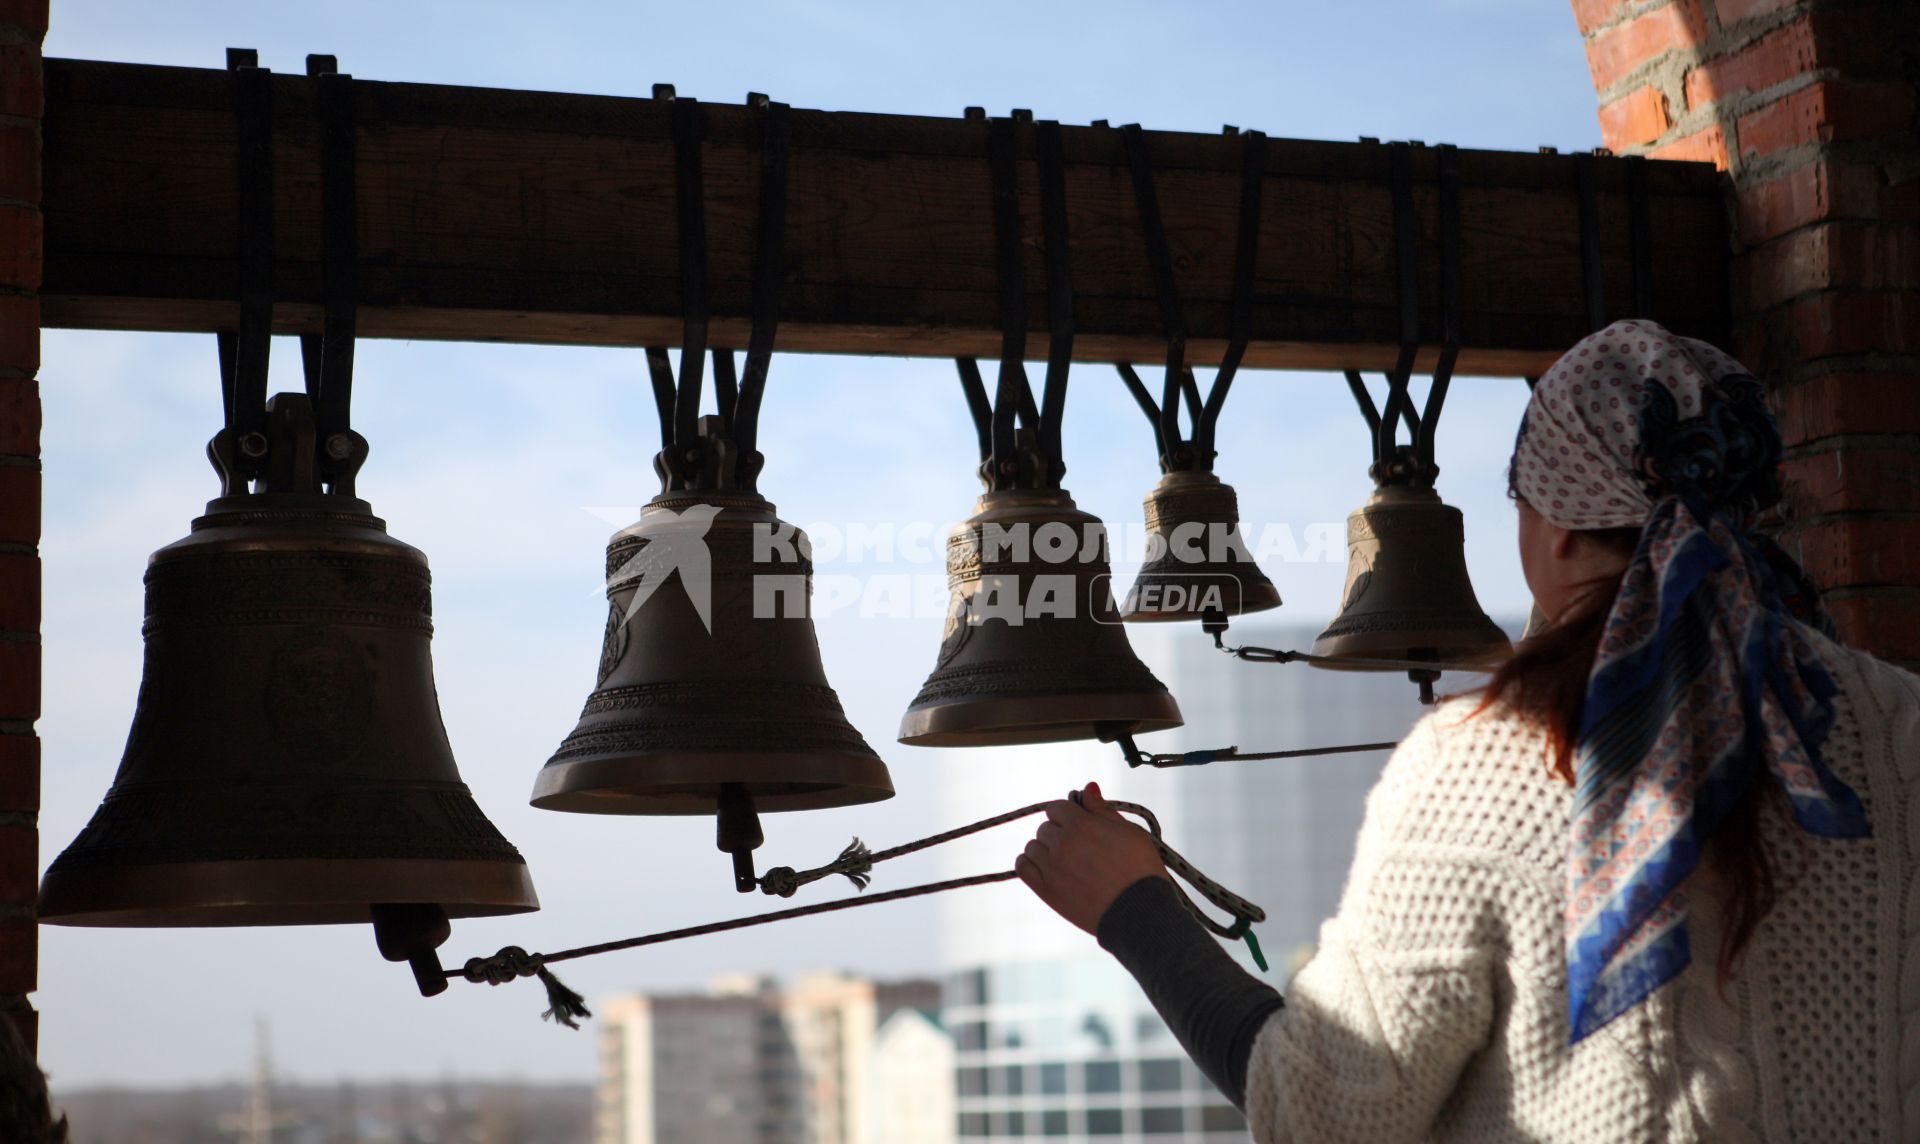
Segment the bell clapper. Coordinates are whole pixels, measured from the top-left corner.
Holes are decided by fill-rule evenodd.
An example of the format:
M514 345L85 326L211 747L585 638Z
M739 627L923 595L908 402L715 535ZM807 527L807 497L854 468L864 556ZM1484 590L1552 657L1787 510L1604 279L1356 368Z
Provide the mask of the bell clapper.
M759 880L755 872L752 851L764 843L764 836L750 792L743 783L721 783L716 814L716 841L718 848L732 856L736 891L750 894L759 888Z
M1201 626L1204 633L1211 635L1216 649L1226 650L1223 637L1229 626L1229 615L1222 609L1210 608L1201 613Z
M440 905L429 903L374 903L371 907L376 942L383 957L391 961L407 961L412 970L422 996L431 997L447 990L447 978L436 951L450 937L451 929L447 915Z
M1095 728L1099 741L1117 743L1129 767L1136 768L1148 764L1149 760L1139 749L1131 734L1135 724L1121 722L1105 722L1096 724Z

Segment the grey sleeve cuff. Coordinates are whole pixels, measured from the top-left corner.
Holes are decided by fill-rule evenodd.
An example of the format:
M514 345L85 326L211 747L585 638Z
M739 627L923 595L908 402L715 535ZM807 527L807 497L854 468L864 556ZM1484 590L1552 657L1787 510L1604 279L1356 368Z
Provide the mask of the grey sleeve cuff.
M1254 1042L1264 1023L1283 1005L1279 992L1247 973L1186 911L1171 880L1151 875L1126 888L1101 916L1096 927L1097 940L1135 977L1148 999L1197 1066L1234 1105L1244 1110L1247 1068Z

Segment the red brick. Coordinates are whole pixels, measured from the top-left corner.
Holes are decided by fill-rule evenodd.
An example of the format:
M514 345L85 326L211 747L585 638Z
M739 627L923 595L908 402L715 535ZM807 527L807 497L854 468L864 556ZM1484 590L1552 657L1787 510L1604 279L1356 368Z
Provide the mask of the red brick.
M1730 162L1722 126L1715 125L1663 145L1648 152L1648 158L1666 160L1712 162L1722 170L1728 169Z
M0 378L0 456L37 456L39 452L39 439L41 424L41 409L37 382L29 378Z
M1920 289L1920 227L1908 225L1881 226L1865 223L1823 223L1806 227L1764 244L1735 260L1734 278L1746 307L1758 310L1819 289Z
M1815 42L1811 22L1800 20L1768 35L1732 54L1691 69L1685 77L1685 92L1688 109L1695 109L1742 92L1759 92L1799 76L1816 66Z
M1789 458L1783 465L1788 518L1802 519L1842 512L1920 512L1920 452L1880 446L1845 447Z
M1798 0L1714 0L1715 11L1723 27L1747 19L1772 13L1795 4Z
M1920 660L1920 589L1900 587L1851 590L1839 598L1829 597L1823 601L1841 635L1849 645L1887 659L1906 661Z
M42 119L44 108L43 79L40 46L36 43L0 45L0 113L32 119Z
M33 905L37 896L38 852L38 836L35 827L24 825L0 825L0 905Z
M37 941L36 922L31 918L0 919L0 993L30 993L37 987Z
M0 25L8 25L18 28L30 39L37 40L45 36L48 25L49 0L0 0Z
M32 295L0 294L0 378L10 374L29 377L38 371L39 364L40 324L40 308L38 298ZM0 397L0 419L5 418L4 397ZM0 425L0 440L4 440L5 428ZM8 451L0 444L0 452Z
M1643 86L1623 97L1601 107L1598 114L1604 142L1611 149L1620 153L1650 142L1664 135L1671 125L1666 95L1651 86Z
M40 134L36 127L24 125L0 126L0 197L36 204L40 201L41 174L40 169Z
M39 556L20 553L0 553L0 631L21 632L39 632L41 617L41 569Z
M1621 10L1629 6L1634 0L1572 0L1573 12L1581 34L1587 36L1612 21Z
M1795 344L1795 359L1803 361L1839 354L1872 353L1920 353L1920 293L1833 290L1789 303L1785 316Z
M1920 434L1920 373L1839 373L1815 378L1779 392L1775 400L1785 442L1790 446L1844 434Z
M1879 168L1869 163L1849 162L1825 156L1768 181L1747 187L1739 196L1736 216L1742 242L1750 245L1816 221L1845 219L1920 222L1920 179L1896 188L1889 184Z
M42 271L42 222L39 210L34 207L0 207L0 285L35 290L40 286Z
M1695 0L1677 0L1601 32L1587 42L1586 51L1595 91L1605 92L1638 68L1672 51L1693 49L1705 40L1705 27Z
M1803 568L1824 588L1870 585L1912 586L1920 583L1920 520L1887 520L1863 519L1832 521L1790 529L1781 540L1789 552L1797 551Z
M40 647L36 643L0 643L0 719L32 721L39 717L41 694L41 668Z
M38 546L40 537L40 473L34 468L18 465L0 465L0 542Z
M0 734L0 811L35 812L40 809L40 742L35 734Z
M1914 89L1910 84L1822 82L1789 94L1737 121L1738 150L1743 157L1772 154L1799 145L1862 139L1906 130L1913 113Z

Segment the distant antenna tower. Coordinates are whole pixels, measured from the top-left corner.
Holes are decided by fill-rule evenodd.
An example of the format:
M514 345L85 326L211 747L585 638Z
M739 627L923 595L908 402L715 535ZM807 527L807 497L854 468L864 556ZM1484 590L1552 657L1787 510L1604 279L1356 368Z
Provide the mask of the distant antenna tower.
M265 1016L256 1016L254 1067L242 1137L244 1144L272 1144L273 1130L272 1089L273 1075L269 1038L269 1023Z

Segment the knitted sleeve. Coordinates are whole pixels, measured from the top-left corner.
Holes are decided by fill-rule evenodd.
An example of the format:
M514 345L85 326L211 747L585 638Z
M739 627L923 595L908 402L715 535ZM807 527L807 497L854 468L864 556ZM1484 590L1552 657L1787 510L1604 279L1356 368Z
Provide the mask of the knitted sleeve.
M1339 913L1323 927L1315 954L1286 988L1286 1004L1261 1029L1247 1073L1247 1111L1256 1141L1387 1144L1425 1140L1467 1062L1492 1035L1502 934L1498 865L1479 848L1432 827L1448 818L1500 816L1503 809L1448 774L1435 714L1418 724L1392 758L1370 798Z

